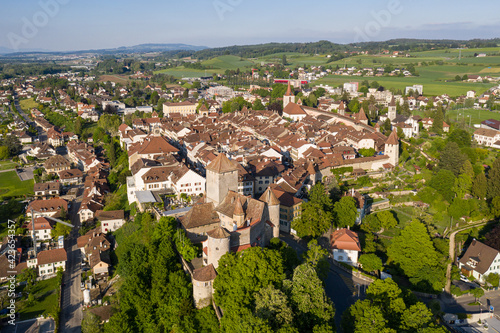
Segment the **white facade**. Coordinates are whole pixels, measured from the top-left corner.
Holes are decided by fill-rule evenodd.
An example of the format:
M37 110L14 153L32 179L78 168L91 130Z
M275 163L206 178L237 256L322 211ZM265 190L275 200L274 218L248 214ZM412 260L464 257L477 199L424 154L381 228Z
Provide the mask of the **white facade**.
M50 263L38 266L38 270L39 276L51 275L56 273L58 268L62 266L63 271L65 271L65 266L66 262L65 261L61 261L61 262Z
M343 262L354 266L357 266L358 260L358 251L353 250L333 249L333 259L339 262Z

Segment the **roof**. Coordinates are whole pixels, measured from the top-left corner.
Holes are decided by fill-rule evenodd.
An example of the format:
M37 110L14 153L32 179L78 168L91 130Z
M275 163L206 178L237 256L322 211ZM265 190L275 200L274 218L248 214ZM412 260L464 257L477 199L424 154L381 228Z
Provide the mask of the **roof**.
M399 144L399 140L396 131L392 131L388 138L386 142L386 144L393 145L397 145Z
M210 265L200 268L194 270L193 273L193 280L199 281L201 282L205 282L214 280L216 278L217 274L213 265L214 264L210 264Z
M44 163L44 167L47 169L52 169L58 167L69 167L71 166L71 162L67 160L67 159L60 155L53 155Z
M212 171L216 173L224 173L228 172L237 171L238 170L236 165L235 165L227 158L225 154L221 153L206 167L206 170L208 170Z
M189 229L208 225L220 223L219 217L215 210L214 204L210 202L193 206L187 214L179 219L186 230Z
M42 200L37 200L30 202L26 211L28 212L32 209L39 212L44 213L58 212L61 208L64 208L67 213L68 208L67 207L67 201L63 199L57 198L52 198L54 199Z
M303 110L301 106L295 103L291 102L287 104L287 105L283 110L283 114L294 115L307 115L307 113Z
M112 314L113 308L113 306L112 305L108 305L106 306L101 306L89 309L90 312L96 315L100 318L102 322L107 322L110 318Z
M499 253L498 251L492 248L481 242L474 239L464 255L459 261L461 263L467 268L472 269L482 274L486 273L493 262L495 258Z
M293 96L291 90L291 85L289 80L288 82L288 86L285 96Z
M265 202L270 206L279 205L280 203L280 202L275 194L271 189L269 186L259 199L261 201Z
M207 235L212 238L219 239L224 239L230 237L230 233L225 229L221 227L217 227L217 228L207 232Z
M58 174L60 179L66 179L79 178L83 177L83 173L81 170L77 169L68 169L70 170L59 171Z
M96 215L97 218L102 221L111 220L121 219L122 221L124 218L124 210L108 211L98 210L95 215Z
M361 250L358 234L349 229L344 228L334 231L331 236L331 243L332 249L352 250L360 252Z
M155 197L151 191L136 191L135 194L139 203L153 203L157 202L156 198Z
M495 129L500 130L500 121L493 119L490 119L483 121L481 124L488 126Z
M368 118L367 118L363 108L362 107L359 111L358 116L358 120L361 121L368 120Z
M34 184L34 190L35 192L40 191L59 190L61 186L62 185L58 182L49 182L45 183L38 183Z
M42 265L52 263L67 261L67 254L65 249L64 248L60 248L58 249L48 250L40 252L39 252L37 257L38 261L38 265Z

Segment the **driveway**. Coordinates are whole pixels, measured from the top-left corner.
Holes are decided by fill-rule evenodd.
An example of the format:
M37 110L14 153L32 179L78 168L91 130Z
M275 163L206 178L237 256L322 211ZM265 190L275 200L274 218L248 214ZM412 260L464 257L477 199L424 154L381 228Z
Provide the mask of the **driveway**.
M77 214L81 201L81 197L73 202L69 212L72 223L75 226L66 240L66 248L68 259L63 281L64 285L62 289L62 304L61 309L60 332L65 333L81 333L81 322L83 318L83 314L81 306L82 302L82 292L80 288L81 280L81 269L80 265L81 259L81 251L77 246L78 231L80 226L79 219Z

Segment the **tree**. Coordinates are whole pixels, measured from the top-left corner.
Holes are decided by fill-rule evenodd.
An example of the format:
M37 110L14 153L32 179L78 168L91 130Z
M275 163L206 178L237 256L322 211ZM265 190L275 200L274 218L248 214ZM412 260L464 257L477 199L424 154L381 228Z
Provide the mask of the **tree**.
M385 210L387 211L382 211L378 213L377 212L377 217L381 224L381 227L385 229L390 229L395 227L398 225L398 221L395 218L391 211Z
M497 196L493 198L491 202L491 211L493 215L497 218L500 217L500 196Z
M332 302L326 295L321 282L314 269L311 265L304 263L295 269L291 285L291 299L294 305L296 317L296 326L300 332L309 331L317 325L327 325L333 328L333 323L335 311Z
M114 166L116 162L116 152L115 147L113 142L110 142L107 146L106 150L106 154L111 166L114 167Z
M500 157L494 161L492 166L488 173L488 183L487 192L488 198L493 198L499 196L500 196Z
M401 325L401 328L406 331L415 332L424 327L432 320L432 313L423 302L419 302L411 306L403 312Z
M284 54L282 57L282 65L285 66L288 64L286 55Z
M361 156L365 157L369 157L374 156L376 152L374 148L369 148L367 149L359 149L358 152Z
M302 205L302 213L300 217L293 220L292 223L292 228L297 231L297 235L302 238L305 237L319 237L328 230L331 226L333 217L332 213L327 211L323 210L321 205L317 203L311 202L304 202Z
M281 290L275 289L273 285L270 285L259 290L256 297L255 313L257 317L261 318L269 322L274 331L285 325L291 325L293 322L293 312L289 304L288 297Z
M6 146L0 146L0 160L4 160L9 158L10 157L10 153L8 147Z
M377 216L377 214L369 214L364 217L362 221L361 228L363 230L366 232L370 233L374 233L380 231L382 227L381 228L381 223Z
M400 267L406 276L410 278L415 278L422 277L424 268L430 267L434 267L438 265L440 256L436 250L424 224L415 219L402 230L400 235L395 237L387 250L389 260ZM426 283L433 285L434 281L427 281L425 280L417 282Z
M439 106L437 110L434 113L433 119L433 123L430 129L431 131L435 133L440 134L443 132L443 128L444 116L441 105Z
M486 197L487 193L487 180L485 175L481 171L475 178L472 185L472 195L477 198L479 199L483 199Z
M308 250L303 256L304 262L311 265L316 271L318 275L323 281L326 279L330 265L327 259L328 251L320 246L316 240L311 240L308 244Z
M342 324L343 332L348 333L378 332L388 332L386 326L387 321L384 316L380 308L376 306L374 306L370 300L360 300L346 310L342 317Z
M74 132L76 135L81 136L82 132L82 118L78 116L74 123Z
M383 266L382 261L377 255L373 254L362 254L359 258L359 262L362 266L362 267L365 271L370 272L381 270Z
M457 143L460 148L469 147L471 146L471 137L468 131L464 130L465 129L456 128L450 133L448 137L448 141Z
M453 201L454 193L452 190L455 185L455 177L452 171L444 169L441 169L437 174L432 177L428 185L433 188L437 191L449 202Z
M481 288L481 287L477 287L479 288L475 288L468 291L475 297L475 301L483 296L484 296L484 289Z
M85 311L81 326L82 333L100 333L102 332L102 328L100 324L101 321L99 317L93 313L89 311Z
M500 275L497 273L491 273L485 276L484 275L485 282L489 283L493 288L495 288L499 286L500 279Z
M466 195L465 194L469 193L472 185L472 179L466 174L461 174L455 179L455 183L453 188L453 192L456 193L458 198L462 198Z
M260 99L256 99L253 104L252 107L253 110L265 110L265 106L263 105L261 100Z
M356 201L353 197L345 196L339 200L334 206L333 210L335 215L336 226L341 228L350 227L354 226L358 214L356 205Z
M114 333L118 332L129 333L133 333L138 332L134 328L132 323L132 319L124 312L117 312L110 317L109 322L106 323L104 327L104 333Z
M23 270L21 274L17 275L17 277L18 281L22 282L26 282L26 284L25 291L29 294L36 283L37 274L35 269L33 268L27 268Z
M462 169L464 163L467 159L466 155L460 152L460 149L457 143L453 142L448 142L444 148L442 152L437 166L441 169L449 170L453 172L455 176L459 175Z
M51 235L52 238L57 238L60 236L62 236L67 237L71 231L72 228L63 224L57 222L53 230L52 228Z

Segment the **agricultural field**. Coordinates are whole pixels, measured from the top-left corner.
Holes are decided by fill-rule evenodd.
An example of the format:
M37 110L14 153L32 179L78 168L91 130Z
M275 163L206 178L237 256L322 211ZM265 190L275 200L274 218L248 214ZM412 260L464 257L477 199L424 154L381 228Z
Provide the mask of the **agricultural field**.
M17 175L16 171L9 171L0 173L0 197L10 197L28 195L33 195L34 191L33 188L34 184L34 180L21 181Z
M202 66L203 65L210 68L227 70L227 69L231 70L235 70L238 68L242 69L245 68L250 68L255 64L251 61L237 56L227 55L225 56L221 56L207 60L202 62Z
M127 76L123 75L101 75L99 78L99 82L106 82L110 81L111 82L115 82L116 84L127 85L130 81Z
M36 108L38 107L38 103L32 98L28 98L30 99L25 99L19 100L19 103L23 111L24 111L27 113L29 113L31 109Z
M180 67L166 69L153 72L156 74L164 74L171 75L178 78L191 77L200 77L209 76L213 74L214 73L219 74L223 74L225 70L217 69L202 70L187 68L182 67L184 66L178 66Z

